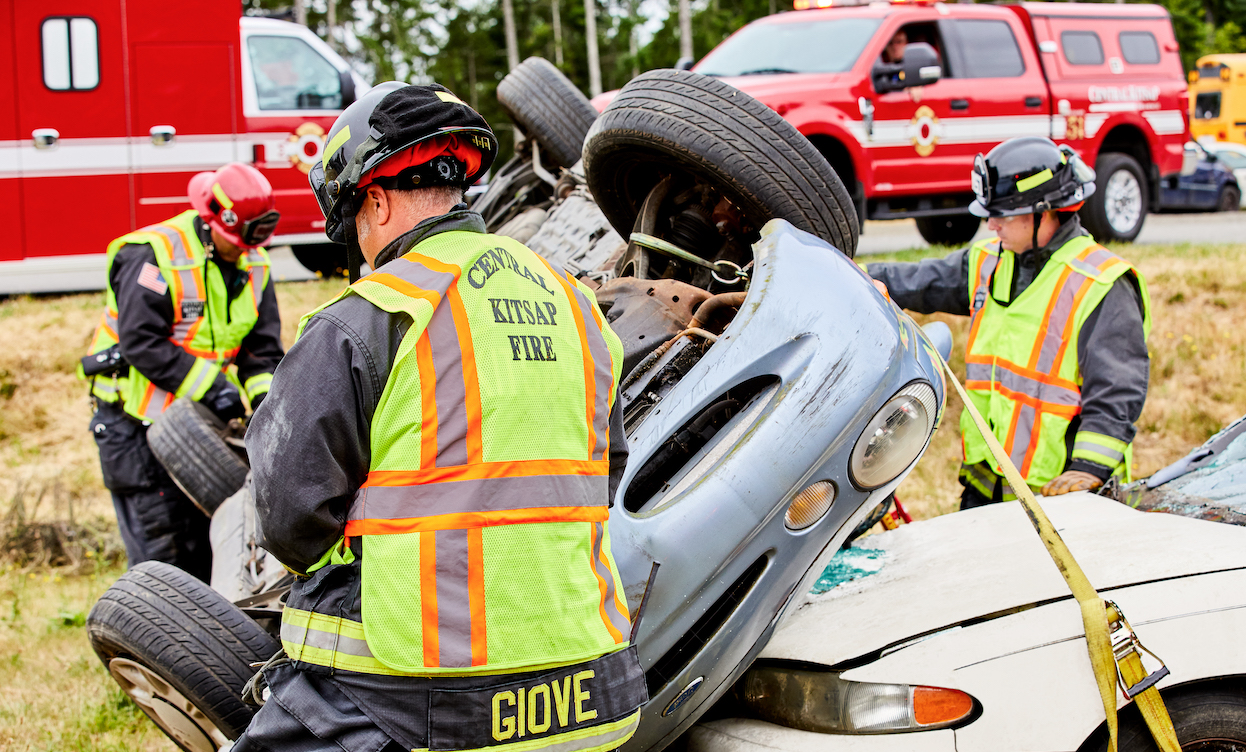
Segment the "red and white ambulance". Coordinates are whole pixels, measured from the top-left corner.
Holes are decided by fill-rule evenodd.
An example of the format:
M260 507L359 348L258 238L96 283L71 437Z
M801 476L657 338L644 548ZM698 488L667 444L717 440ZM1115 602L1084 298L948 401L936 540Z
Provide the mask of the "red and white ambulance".
M1158 209L1161 183L1180 174L1188 128L1188 93L1170 18L1161 5L1127 3L1024 2L1005 4L839 0L795 0L796 11L769 16L747 25L706 55L691 70L719 77L778 111L821 151L854 194L862 219L915 218L924 237L932 243L961 244L973 237L979 222L965 210L972 197L970 179L973 156L1013 136L1044 136L1072 146L1098 173L1098 189L1083 211L1083 221L1100 239L1131 240L1138 234L1148 210ZM906 77L885 50L891 42L902 45L904 62L921 56L926 61ZM593 99L601 109L612 94Z
M0 202L14 218L0 251L0 294L103 288L105 247L112 238L188 209L187 184L191 175L235 160L255 164L273 184L282 217L270 246L292 244L301 262L311 270L331 269L334 258L323 234L323 222L305 175L320 155L324 135L338 114L368 86L330 47L303 26L265 18L244 17L238 0L182 0L174 4L143 0L0 0L1 36L11 54L0 55L0 99L12 103L0 117Z

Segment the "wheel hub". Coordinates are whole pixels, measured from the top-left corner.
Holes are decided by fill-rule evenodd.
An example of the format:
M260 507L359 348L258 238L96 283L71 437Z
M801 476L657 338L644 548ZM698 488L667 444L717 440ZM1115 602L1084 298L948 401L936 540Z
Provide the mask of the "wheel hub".
M1109 223L1116 232L1124 235L1132 231L1141 218L1143 206L1141 187L1136 177L1129 170L1121 169L1112 174L1105 187L1105 211Z
M230 741L194 704L162 678L147 667L128 658L115 658L108 662L109 672L129 697L167 734L184 748L193 752L216 752Z

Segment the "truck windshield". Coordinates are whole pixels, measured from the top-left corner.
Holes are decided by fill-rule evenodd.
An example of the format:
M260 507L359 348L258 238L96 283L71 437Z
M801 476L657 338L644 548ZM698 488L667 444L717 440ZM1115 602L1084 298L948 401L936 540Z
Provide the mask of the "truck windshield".
M769 23L749 25L731 37L705 57L695 69L698 73L714 76L736 76L778 73L835 73L849 70L881 22L880 18L842 18L807 23Z
M301 39L282 36L250 36L247 41L255 83L259 110L341 109L342 96L340 75L336 68Z

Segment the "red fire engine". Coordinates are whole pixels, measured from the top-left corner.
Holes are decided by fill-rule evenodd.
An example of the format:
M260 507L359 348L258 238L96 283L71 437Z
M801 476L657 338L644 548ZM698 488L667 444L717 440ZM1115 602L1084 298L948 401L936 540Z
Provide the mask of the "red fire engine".
M692 70L717 76L775 109L816 145L854 193L860 216L871 219L916 218L923 236L932 243L961 244L972 238L980 223L964 210L972 198L970 179L973 156L1013 136L1045 136L1074 147L1098 171L1097 190L1083 211L1083 222L1101 239L1132 240L1140 230L1147 211L1158 207L1161 178L1180 172L1188 127L1187 86L1169 16L1160 5L1023 2L1006 6L933 2L877 2L840 8L841 0L795 0L798 11L769 16L745 26L704 57ZM904 51L902 63L891 59L884 49L895 39ZM593 101L603 108L610 94Z
M0 0L10 54L0 55L0 98L12 103L8 116L0 117L0 202L18 219L0 250L0 294L103 288L105 247L112 238L188 209L187 184L191 175L233 161L253 162L273 184L282 217L271 246L293 244L300 260L312 270L331 261L322 230L324 223L305 178L309 167L320 156L324 134L340 112L368 86L332 49L303 26L271 19L243 17L239 2L188 0L171 5L150 0L42 0Z

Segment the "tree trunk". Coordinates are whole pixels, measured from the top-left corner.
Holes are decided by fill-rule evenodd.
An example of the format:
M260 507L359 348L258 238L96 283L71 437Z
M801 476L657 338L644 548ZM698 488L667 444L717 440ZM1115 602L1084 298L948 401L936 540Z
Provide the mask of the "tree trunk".
M476 59L474 46L468 49L468 69L469 101L472 109L479 111L476 74Z
M556 66L561 68L564 62L561 24L560 17L560 0L552 0L551 4L552 8L552 21L554 40L554 53Z
M694 58L692 37L691 22L690 0L679 0L678 8L680 37L680 58L690 58Z
M307 24L307 14L304 0L294 0L294 10L296 23L306 26Z
M600 65L598 50L596 24L596 0L585 0L587 50L590 85L590 97L594 97L602 93L602 87ZM681 0L682 3L688 0Z
M327 17L326 21L327 25L327 42L333 49L337 50L337 43L335 38L336 16L336 0L327 0Z
M504 20L504 31L507 49L508 72L514 70L519 64L519 57L513 7L512 0L502 0L502 4Z

